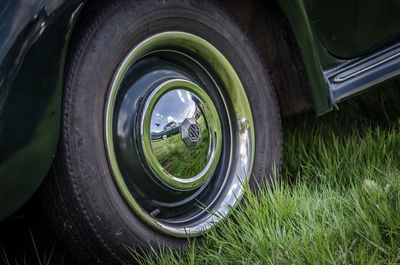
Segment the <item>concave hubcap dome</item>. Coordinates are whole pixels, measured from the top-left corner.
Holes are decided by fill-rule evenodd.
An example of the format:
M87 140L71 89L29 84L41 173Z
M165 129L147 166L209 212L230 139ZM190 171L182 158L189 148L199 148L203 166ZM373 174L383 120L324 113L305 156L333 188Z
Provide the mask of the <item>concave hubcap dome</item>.
M215 170L221 150L221 126L217 111L208 95L197 85L192 82L181 79L174 79L165 82L158 86L148 97L143 109L143 115L141 125L143 154L153 173L161 182L175 189L189 190L196 188L205 183Z

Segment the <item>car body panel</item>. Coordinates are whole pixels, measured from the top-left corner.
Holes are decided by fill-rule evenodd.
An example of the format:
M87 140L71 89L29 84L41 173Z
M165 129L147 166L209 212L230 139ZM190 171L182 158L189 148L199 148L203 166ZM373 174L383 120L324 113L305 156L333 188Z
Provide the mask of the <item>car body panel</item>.
M393 0L373 1L375 0L359 1L329 0L325 1L311 0L277 0L291 26L299 47L313 96L315 111L319 116L339 107L335 104L390 78L397 76L400 66L400 60L394 60L390 57L398 42L400 27L400 2ZM331 82L345 71L357 73L344 83ZM386 50L390 52L381 56L382 62L376 62L376 55ZM358 72L354 70L360 67L360 62L364 62L365 68Z
M46 175L52 163L57 146L60 123L60 119L63 73L69 37L80 6L81 1L69 0L43 0L39 1L3 0L0 4L0 220L11 214L28 200L36 190Z
M400 11L400 1L394 0L354 0L350 1L346 0L305 0L307 7L312 28L315 33L317 39L324 48L335 57L347 59L362 56L383 47L399 38L400 28L400 21L399 17Z
M312 91L315 110L317 114L321 115L333 109L334 105L332 101L329 89L323 74L323 70L320 61L318 50L313 32L308 17L307 9L304 0L278 0L279 4L286 16L297 41L306 71L308 82Z

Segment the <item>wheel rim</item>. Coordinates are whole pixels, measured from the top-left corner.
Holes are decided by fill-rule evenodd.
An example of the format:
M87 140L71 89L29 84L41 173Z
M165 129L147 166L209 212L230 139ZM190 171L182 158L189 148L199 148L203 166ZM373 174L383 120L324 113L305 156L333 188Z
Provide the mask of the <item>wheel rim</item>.
M135 214L147 223L161 232L177 237L195 236L209 229L216 223L228 215L231 207L235 207L243 195L242 185L249 181L254 158L254 126L249 103L244 89L237 74L229 62L212 44L197 36L182 32L164 32L150 37L135 46L119 66L112 83L106 105L105 124L106 147L112 173L122 195Z

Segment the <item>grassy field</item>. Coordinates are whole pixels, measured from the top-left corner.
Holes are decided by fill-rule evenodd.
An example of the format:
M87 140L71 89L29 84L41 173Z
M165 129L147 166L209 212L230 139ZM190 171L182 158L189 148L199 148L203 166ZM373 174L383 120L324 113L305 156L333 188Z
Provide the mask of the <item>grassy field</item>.
M191 245L180 253L172 254L166 249L162 256L152 253L145 257L133 254L132 258L141 264L325 264L400 264L400 89L400 82L393 82L384 88L380 87L369 93L341 104L340 110L318 118L312 113L285 119L283 123L284 131L284 158L281 176L281 182L273 193L264 187L255 195L247 191L247 202L233 213L235 218L221 224L207 235L201 248ZM32 229L38 248L38 255L43 258L45 249L47 257L55 243L55 251L49 264L68 264L68 255L48 231L45 220L32 218L24 221L28 215L22 211L20 219L6 221L0 224L0 233L8 234L8 237L0 236L0 241L4 247L3 260L6 252L10 264L15 264L14 259L26 253L27 259L33 262L20 264L38 264L28 227ZM12 252L10 248L19 237L23 244Z

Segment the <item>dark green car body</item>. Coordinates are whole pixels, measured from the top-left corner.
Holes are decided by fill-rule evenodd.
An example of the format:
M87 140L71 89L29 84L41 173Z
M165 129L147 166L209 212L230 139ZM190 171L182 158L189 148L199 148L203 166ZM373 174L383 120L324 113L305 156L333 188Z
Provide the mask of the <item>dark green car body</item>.
M170 136L177 134L180 132L180 124L176 124L175 122L171 122L164 126L164 127L160 132L152 133L151 136L151 140L156 140L169 137Z
M64 68L68 60L68 51L73 48L72 41L75 32L79 31L80 21L90 9L95 8L94 1L88 2L80 0L0 0L0 220L4 219L24 204L38 188L51 167L57 148L60 124L63 83L65 73ZM328 0L324 1L310 0L278 0L275 4L282 17L287 20L297 43L296 47L300 52L314 109L319 116L338 107L336 103L400 73L400 15L400 2L395 0L348 0ZM250 17L255 9L241 10ZM263 1L247 1L259 3L255 6L264 6ZM263 10L258 10L258 16L263 16ZM230 10L230 4L225 4L226 8ZM287 92L284 97L291 97Z

